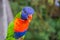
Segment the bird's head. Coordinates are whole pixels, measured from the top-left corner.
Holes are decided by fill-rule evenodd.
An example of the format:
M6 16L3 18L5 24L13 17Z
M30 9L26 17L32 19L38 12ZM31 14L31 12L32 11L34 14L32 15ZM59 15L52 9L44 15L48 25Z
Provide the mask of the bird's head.
M31 18L34 13L34 9L31 7L24 7L22 10L21 18L24 20L25 20L29 17L31 16Z

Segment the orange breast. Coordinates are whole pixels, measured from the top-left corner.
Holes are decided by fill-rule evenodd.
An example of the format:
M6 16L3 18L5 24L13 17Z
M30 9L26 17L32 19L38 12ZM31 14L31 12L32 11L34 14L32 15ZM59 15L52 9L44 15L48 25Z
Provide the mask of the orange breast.
M29 24L28 20L23 20L19 18L16 18L14 22L14 31L17 32L23 32L27 30L29 25Z

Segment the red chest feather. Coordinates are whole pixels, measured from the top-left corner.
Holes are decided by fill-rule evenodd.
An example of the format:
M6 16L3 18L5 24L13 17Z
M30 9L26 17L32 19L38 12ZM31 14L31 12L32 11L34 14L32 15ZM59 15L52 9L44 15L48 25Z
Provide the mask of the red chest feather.
M29 24L28 20L23 20L19 18L16 18L14 22L14 31L17 32L23 32L27 30L29 25Z

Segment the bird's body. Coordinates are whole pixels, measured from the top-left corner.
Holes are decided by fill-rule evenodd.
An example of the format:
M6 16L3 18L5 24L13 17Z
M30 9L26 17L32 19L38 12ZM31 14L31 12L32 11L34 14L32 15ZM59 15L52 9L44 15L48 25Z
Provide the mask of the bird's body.
M15 40L20 38L24 38L24 36L28 29L30 21L31 21L32 17L33 16L29 16L32 14L25 13L22 9L22 12L19 12L16 16L13 21L11 21L8 27L7 35L6 40ZM23 8L26 9L27 9L27 8ZM26 12L28 12L27 10ZM28 10L29 10L30 9L28 9ZM31 13L32 13L32 12L31 11Z
M22 13L18 13L14 19L14 20L13 20L10 22L8 27L7 34L6 40L16 40L14 37L14 29L13 31L14 27L14 21L17 17L18 18L22 17L19 15Z

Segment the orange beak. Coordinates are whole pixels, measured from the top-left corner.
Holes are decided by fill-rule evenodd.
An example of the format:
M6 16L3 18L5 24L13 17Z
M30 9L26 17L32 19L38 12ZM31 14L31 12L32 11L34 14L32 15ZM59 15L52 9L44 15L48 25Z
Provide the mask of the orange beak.
M28 16L29 23L32 19L32 15L31 14L29 15Z

